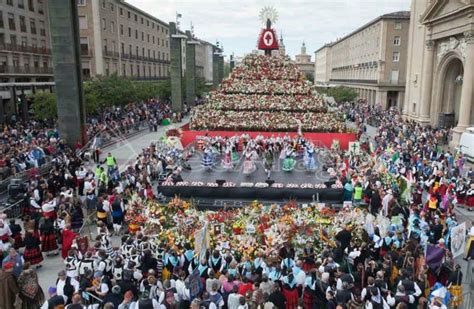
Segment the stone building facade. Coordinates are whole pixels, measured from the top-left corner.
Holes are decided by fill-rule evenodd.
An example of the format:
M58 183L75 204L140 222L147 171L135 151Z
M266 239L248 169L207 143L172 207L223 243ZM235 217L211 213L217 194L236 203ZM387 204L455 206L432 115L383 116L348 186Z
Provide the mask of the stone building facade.
M315 80L319 83L327 83L333 85L341 85L355 89L358 93L360 98L366 99L371 105L380 104L383 108L396 107L400 109L403 105L405 87L406 65L408 45L408 32L410 20L410 12L402 11L383 15L373 20L342 38L319 49L315 53Z
M412 0L411 12L413 21L410 27L410 44L408 54L408 64L406 96L403 113L407 118L434 126L449 127L454 127L452 144L456 146L462 133L468 127L474 124L473 92L474 78L474 0Z
M143 80L156 80L169 78L170 62L169 29L168 24L131 5L124 1L118 0L78 0L79 25L81 34L82 68L84 78L100 75L109 75L113 74Z
M48 13L46 0L6 0L1 2L0 11L0 123L7 116L19 112L17 102L24 100L25 96L39 89L48 89L52 86L53 75L50 46ZM25 101L25 107L29 104Z

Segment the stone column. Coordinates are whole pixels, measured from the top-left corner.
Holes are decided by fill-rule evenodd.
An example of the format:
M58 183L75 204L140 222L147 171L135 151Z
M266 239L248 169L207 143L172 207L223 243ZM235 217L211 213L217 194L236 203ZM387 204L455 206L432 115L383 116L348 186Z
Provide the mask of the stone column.
M186 84L186 102L189 107L194 106L196 95L196 45L201 44L197 41L192 40L187 42L186 55L186 70L185 74Z
M177 34L176 24L173 22L169 22L170 36L170 66L171 88L171 94L172 108L173 112L183 112L183 91L182 87L183 79L182 46L183 42L186 36L181 34Z
M57 98L58 121L60 137L69 145L73 147L78 140L84 145L86 141L85 122L86 115L82 85L81 61L77 4L77 0L48 0L48 6L52 52L52 58L55 82L55 91Z
M474 81L474 33L470 31L464 33L466 44L464 58L465 56L464 66L463 81L461 95L460 109L459 114L459 118L457 126L453 131L453 139L452 143L456 146L459 142L459 139L461 135L467 127L471 125L471 110L473 102L474 96L474 89L473 85Z
M428 123L430 120L430 108L432 100L433 71L434 64L435 44L433 40L427 40L425 46L425 53L423 61L423 72L422 79L423 77L422 86L422 96L419 117L420 122Z

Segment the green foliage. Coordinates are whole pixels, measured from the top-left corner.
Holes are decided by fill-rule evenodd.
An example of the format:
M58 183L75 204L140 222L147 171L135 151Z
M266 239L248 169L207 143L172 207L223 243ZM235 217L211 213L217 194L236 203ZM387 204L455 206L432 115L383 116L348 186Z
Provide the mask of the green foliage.
M158 84L157 91L157 95L159 99L164 100L169 100L171 97L171 82L168 78L168 80L162 81Z
M135 88L136 96L138 101L144 101L154 97L157 97L159 93L159 87L157 82L138 82L134 84Z
M56 119L57 115L57 99L55 93L45 92L38 92L32 97L33 103L31 107L31 111L35 119L39 120L52 119Z
M314 74L312 73L305 73L305 79L309 81L313 84L314 84Z
M355 100L358 95L358 94L354 89L342 86L337 86L339 87L330 88L326 91L328 96L332 96L335 100L337 102L351 102Z
M210 91L212 87L211 85L206 85L206 82L204 78L202 77L197 77L196 80L196 96L201 97L206 93L210 92Z

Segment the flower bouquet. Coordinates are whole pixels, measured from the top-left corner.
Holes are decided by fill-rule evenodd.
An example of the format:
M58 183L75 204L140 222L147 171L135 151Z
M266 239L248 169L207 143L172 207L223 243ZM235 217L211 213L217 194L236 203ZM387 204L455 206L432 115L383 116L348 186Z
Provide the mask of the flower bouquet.
M254 187L259 188L267 188L269 187L268 183L262 182L259 182L255 183Z

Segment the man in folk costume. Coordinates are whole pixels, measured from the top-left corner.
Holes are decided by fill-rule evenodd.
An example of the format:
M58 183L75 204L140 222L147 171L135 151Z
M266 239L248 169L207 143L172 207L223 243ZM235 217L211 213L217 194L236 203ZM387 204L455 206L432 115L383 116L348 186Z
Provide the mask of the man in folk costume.
M77 267L78 269L78 275L81 276L85 276L88 270L94 272L94 262L95 262L92 256L92 252L89 251L85 253L83 257L79 262Z
M175 252L171 250L167 252L166 252L163 258L164 267L163 272L163 280L165 280L170 279L174 271L179 265L179 259L177 256L176 252Z
M78 276L78 271L77 273L79 262L80 260L78 256L78 252L74 249L70 249L72 250L69 250L68 255L64 261L66 273L68 277L75 278Z
M214 250L212 255L209 260L209 265L216 275L218 278L220 275L225 266L225 262L218 250Z
M208 277L209 279L209 273L210 271L206 258L202 258L200 261L199 265L197 267L201 280L203 283L203 285Z
M186 273L187 275L191 274L188 272L188 270L190 266L193 262L194 256L195 255L194 251L189 244L190 243L186 243L184 247L185 247L185 251L183 253L181 257L182 268Z
M44 222L40 225L41 245L42 250L47 256L52 255L57 255L58 253L57 235L56 234L53 220L50 218L45 218Z
M266 264L263 258L263 254L264 254L262 250L261 250L259 251L258 251L257 255L255 258L253 262L253 268L255 272L259 275L261 275L266 268Z
M38 269L39 268L41 267L41 263L43 259L42 253L40 249L40 245L41 243L39 237L35 234L33 230L28 230L25 236L24 242L25 246L24 254L23 254L25 261L29 262L32 265L36 265Z

